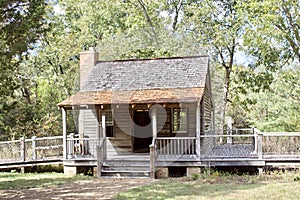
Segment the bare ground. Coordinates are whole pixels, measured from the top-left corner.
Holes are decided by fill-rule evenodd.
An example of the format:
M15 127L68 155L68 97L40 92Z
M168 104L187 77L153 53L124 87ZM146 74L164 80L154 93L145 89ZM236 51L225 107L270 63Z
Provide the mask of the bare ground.
M0 199L31 199L29 200L38 199L53 199L57 200L62 199L110 199L120 192L140 186L150 184L156 180L150 179L146 179L140 178L130 179L128 178L124 179L120 179L102 178L100 179L94 179L81 181L60 185L41 188L35 188L19 190L0 190Z

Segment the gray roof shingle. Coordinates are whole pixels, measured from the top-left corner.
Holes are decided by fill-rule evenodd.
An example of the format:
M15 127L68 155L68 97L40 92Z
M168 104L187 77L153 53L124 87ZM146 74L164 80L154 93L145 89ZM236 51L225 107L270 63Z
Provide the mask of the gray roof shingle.
M164 58L154 59L129 60L115 61L107 61L99 62L95 65L90 74L81 91L111 91L134 90L160 89L181 88L187 88L204 87L206 76L208 72L208 66L209 60L208 56L198 56L196 57Z

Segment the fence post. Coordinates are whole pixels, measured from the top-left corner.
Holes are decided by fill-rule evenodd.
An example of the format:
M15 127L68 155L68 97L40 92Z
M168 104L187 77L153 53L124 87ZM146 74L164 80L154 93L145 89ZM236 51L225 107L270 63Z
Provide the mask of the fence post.
M149 146L150 150L150 177L154 179L155 177L155 170L156 172L155 167L155 155L154 144L152 144Z
M227 136L228 134L227 140L227 144L232 144L233 143L232 138L232 131L233 125L232 127L233 121L234 120L230 117L228 117L227 120Z
M37 160L37 156L36 145L36 136L33 136L32 139L32 158L33 160Z
M263 146L262 148L263 144L263 133L259 132L257 134L257 150L258 158L261 159L263 158Z
M20 153L21 161L25 161L26 160L25 153L26 149L25 148L25 138L23 137L21 138L20 139Z
M68 146L67 144L68 148L67 151L68 159L69 159L73 158L74 154L74 141L75 143L74 137L74 133L71 133L69 136L69 141L67 138L67 142Z
M99 145L96 146L97 158L97 178L100 178L101 176L102 165L102 161L101 146Z

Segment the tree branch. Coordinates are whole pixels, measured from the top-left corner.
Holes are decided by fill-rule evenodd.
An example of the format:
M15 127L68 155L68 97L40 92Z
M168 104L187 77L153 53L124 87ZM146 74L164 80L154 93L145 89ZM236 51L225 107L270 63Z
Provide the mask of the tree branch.
M172 26L173 30L173 31L177 30L177 26L178 22L179 13L183 5L183 4L182 0L178 0L180 1L175 5L175 14Z

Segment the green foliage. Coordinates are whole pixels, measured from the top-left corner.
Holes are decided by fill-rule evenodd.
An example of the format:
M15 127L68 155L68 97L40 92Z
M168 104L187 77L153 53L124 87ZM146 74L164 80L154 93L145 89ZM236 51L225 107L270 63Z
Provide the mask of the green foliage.
M299 78L300 69L287 69L276 72L278 73L267 74L267 76L271 76L274 78L261 78L266 76L260 72L256 72L243 67L237 68L244 73L236 73L233 80L233 89L231 94L232 98L232 102L229 108L229 114L235 118L235 126L239 127L254 126L263 131L300 131L299 122L299 118L298 118L300 110L299 103L300 98L299 94L300 86ZM271 83L271 79L275 79ZM251 77L249 80L247 76ZM252 77L256 77L253 80ZM247 80L244 83L243 80Z
M244 32L244 28L246 21L246 19L240 7L243 1L234 1L230 0L222 1L221 0L215 1L206 0L202 1L194 1L185 9L186 17L186 21L199 43L206 47L213 60L221 64L225 71L223 82L223 93L220 105L220 111L219 126L218 130L222 132L223 128L227 104L229 100L230 86L230 79L235 59L236 52L241 48L239 40L241 40Z
M233 116L239 126L256 126L264 130L299 130L299 122L297 118L299 111L299 83L297 77L299 72L287 70L276 72L283 66L291 66L299 55L299 20L299 11L297 1L290 0L278 2L271 0L264 1L252 0L246 2L229 0L223 1L189 1L174 0L163 2L156 0L132 0L128 1L110 0L89 0L83 1L71 0L49 1L39 0L29 1L5 0L0 3L0 20L0 46L2 50L0 54L1 74L0 103L0 140L32 136L61 135L61 114L56 104L77 91L79 87L78 80L79 52L90 47L96 47L102 60L155 57L186 56L203 54L205 49L212 56L212 76L215 99L217 122L222 130L225 116L224 110L227 106L227 114ZM248 66L235 66L237 51L244 51L253 58ZM69 113L68 131L76 132L76 114Z
M193 173L192 176L193 181L194 180L198 180L200 177L200 175L198 174Z
M300 51L299 44L300 40L299 29L300 20L299 0L288 0L284 1L268 0L262 1L256 0L252 0L244 3L243 7L245 15L246 15L249 21L249 25L245 29L246 33L244 39L244 45L246 52L257 58L255 63L256 67L262 65L271 70L275 70L283 66L287 62L292 61L297 58L300 62Z

